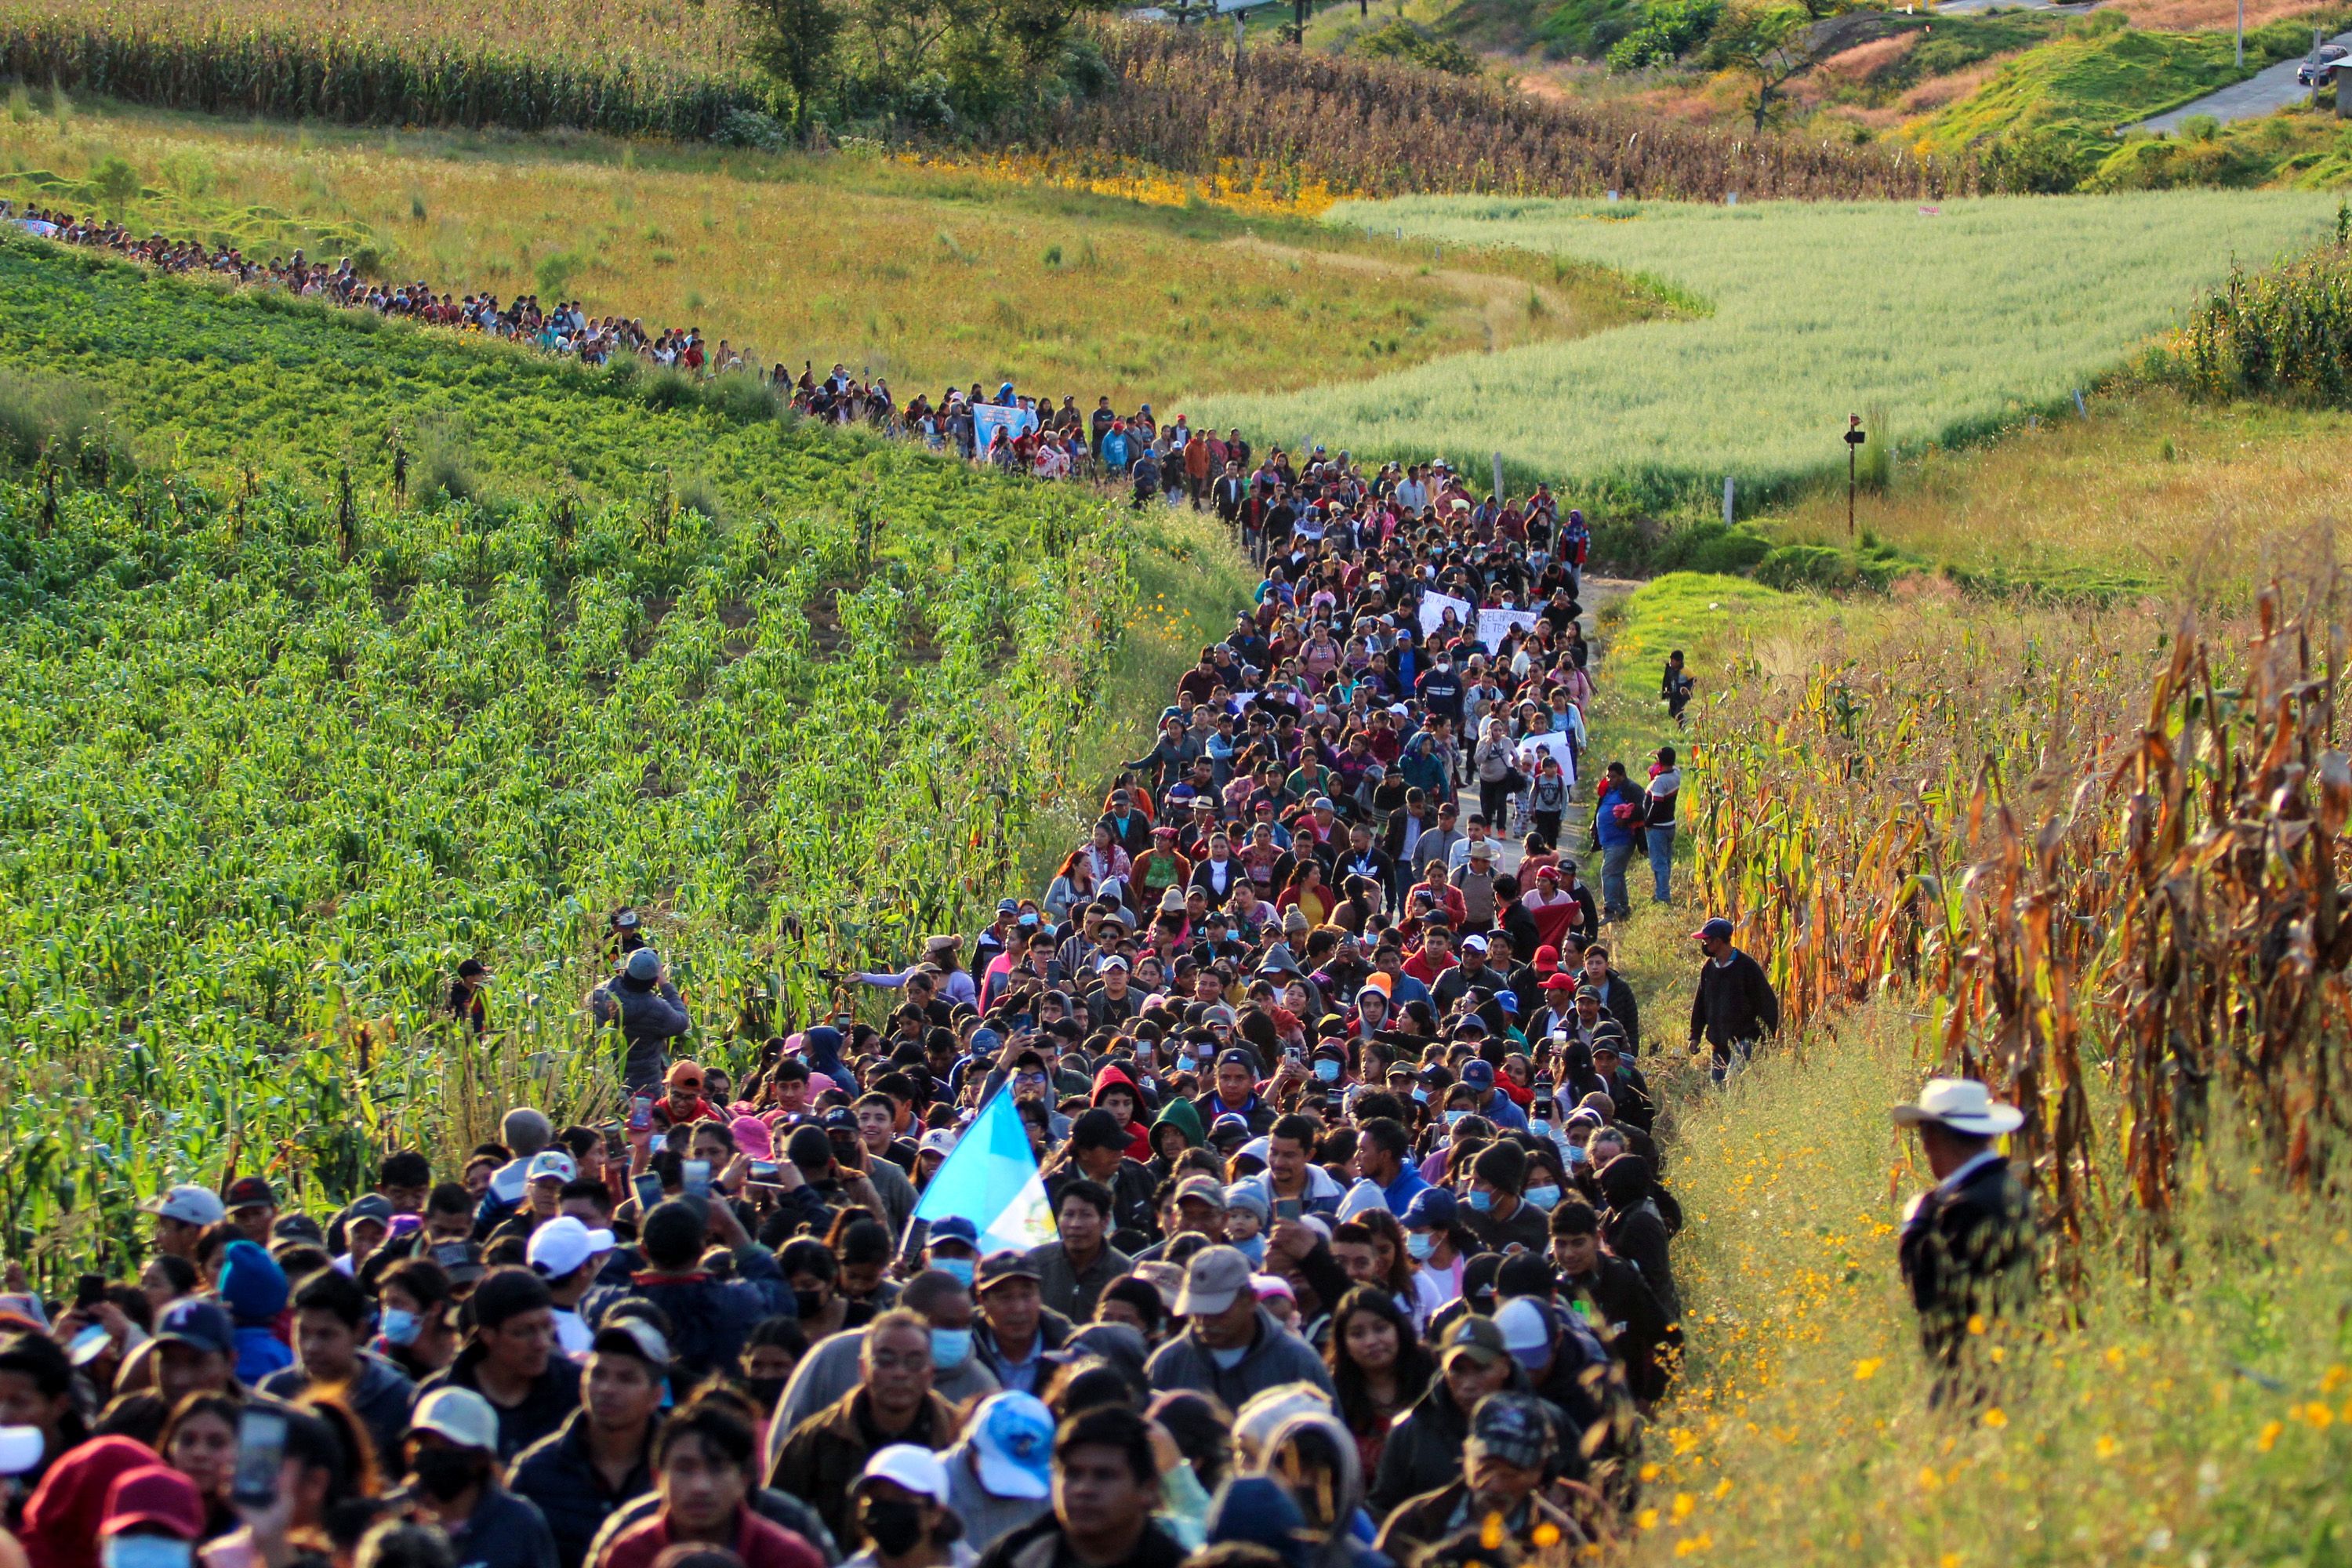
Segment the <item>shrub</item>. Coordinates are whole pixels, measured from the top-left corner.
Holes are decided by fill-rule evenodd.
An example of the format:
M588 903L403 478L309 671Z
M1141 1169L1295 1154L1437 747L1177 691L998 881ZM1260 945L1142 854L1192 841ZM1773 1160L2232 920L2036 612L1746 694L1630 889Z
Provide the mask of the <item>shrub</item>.
M1827 546L1801 544L1781 546L1771 550L1756 566L1754 575L1758 582L1784 590L1806 588L1828 589L1850 585L1856 574L1855 564L1844 551Z
M102 395L68 377L0 369L0 458L28 468L47 453L90 478L129 473L135 468L127 443L113 427Z
M1477 58L1454 40L1438 38L1402 16L1371 32L1359 37L1351 46L1353 52L1372 58L1396 60L1460 75L1475 75L1481 70Z

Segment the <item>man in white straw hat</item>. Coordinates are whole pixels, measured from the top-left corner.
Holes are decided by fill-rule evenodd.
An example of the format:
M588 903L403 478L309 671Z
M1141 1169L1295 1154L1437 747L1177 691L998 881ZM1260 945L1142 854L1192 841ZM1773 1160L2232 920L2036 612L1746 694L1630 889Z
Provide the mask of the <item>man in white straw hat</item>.
M2032 1200L1994 1142L2024 1121L2018 1108L1994 1100L1984 1084L1972 1079L1930 1079L1916 1102L1892 1108L1895 1123L1914 1128L1937 1185L1915 1198L1906 1212L1899 1243L1900 1266L1920 1319L1923 1345L1939 1373L1938 1399L1950 1396L1967 1343L1994 1320L2021 1302L2032 1289L2036 1233Z

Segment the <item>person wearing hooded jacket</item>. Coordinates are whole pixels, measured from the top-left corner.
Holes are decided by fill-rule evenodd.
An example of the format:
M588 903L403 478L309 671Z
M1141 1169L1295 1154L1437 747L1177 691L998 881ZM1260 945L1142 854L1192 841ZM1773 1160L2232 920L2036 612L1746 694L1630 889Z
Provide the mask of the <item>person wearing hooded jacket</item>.
M1680 1321L1680 1307L1669 1260L1670 1233L1653 1195L1654 1182L1648 1162L1631 1152L1618 1155L1598 1173L1598 1181L1606 1207L1601 1218L1601 1235L1611 1252L1638 1268L1671 1322Z
M617 1026L625 1040L624 1080L627 1092L659 1097L667 1065L668 1042L690 1032L692 1020L656 952L648 946L630 951L620 973L590 994L591 1013L598 1026Z
M1301 1506L1306 1533L1320 1537L1307 1548L1304 1568L1385 1568L1391 1560L1371 1546L1379 1524L1366 1509L1366 1489L1356 1441L1341 1422L1327 1413L1289 1415L1270 1436L1264 1447L1259 1468L1289 1483L1289 1490ZM1319 1472L1328 1478L1329 1489L1303 1483ZM1328 1500L1328 1516L1321 1516Z
M218 1279L218 1293L235 1325L235 1374L238 1382L251 1388L267 1377L295 1365L292 1349L278 1334L276 1325L288 1302L290 1289L284 1271L263 1247L248 1240L231 1241L224 1250Z
M1512 1356L1494 1319L1473 1314L1455 1321L1441 1336L1440 1374L1391 1426L1368 1497L1372 1511L1384 1518L1404 1500L1438 1489L1460 1478L1464 1447L1470 1434L1470 1411L1479 1398L1495 1392L1533 1393L1526 1373ZM1584 1473L1582 1457L1572 1441L1562 1443L1560 1474L1580 1480ZM1573 1430L1566 1416L1554 1410L1557 1429L1565 1439Z
M1117 1089L1124 1089L1132 1109L1121 1118L1129 1139L1125 1152L1128 1158L1139 1163L1151 1158L1150 1128L1143 1113L1150 1102L1131 1073L1118 1062L1107 1062L1097 1072L1091 1086L1089 1104L1117 1111L1117 1106L1106 1106L1106 1097Z

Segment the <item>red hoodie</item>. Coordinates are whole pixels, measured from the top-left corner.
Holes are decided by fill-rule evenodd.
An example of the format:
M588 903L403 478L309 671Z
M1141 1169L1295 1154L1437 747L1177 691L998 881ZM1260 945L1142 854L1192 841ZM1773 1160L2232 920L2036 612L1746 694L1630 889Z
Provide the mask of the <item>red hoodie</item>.
M1131 1076L1117 1064L1108 1064L1097 1072L1089 1103L1099 1107L1107 1089L1116 1086L1127 1089L1134 1099L1138 1114L1127 1123L1131 1138L1125 1154L1129 1158L1147 1163L1152 1156L1149 1121L1144 1113L1147 1100Z

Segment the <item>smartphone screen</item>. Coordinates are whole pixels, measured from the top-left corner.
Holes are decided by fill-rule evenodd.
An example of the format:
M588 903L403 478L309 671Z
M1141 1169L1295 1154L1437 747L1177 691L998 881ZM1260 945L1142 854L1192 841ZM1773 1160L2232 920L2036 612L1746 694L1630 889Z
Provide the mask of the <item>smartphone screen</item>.
M250 1405L239 1415L238 1448L230 1492L231 1501L247 1509L265 1510L276 1501L285 1453L288 1422L283 1412Z
M751 1162L748 1168L750 1179L756 1182L772 1183L780 1173L780 1164L771 1162Z
M1304 1200L1294 1198L1276 1198L1272 1205L1273 1216L1278 1220L1295 1220L1303 1216Z
M648 1098L641 1096L632 1098L628 1124L631 1130L642 1131L650 1127L651 1121L652 1100Z
M708 1195L710 1189L711 1163L706 1160L688 1160L681 1163L682 1189L687 1194L699 1197Z
M102 1274L87 1273L79 1277L74 1305L79 1309L88 1310L100 1303L104 1298L107 1280Z
M660 1177L651 1171L638 1174L635 1179L635 1195L642 1210L649 1210L662 1201L663 1194Z

